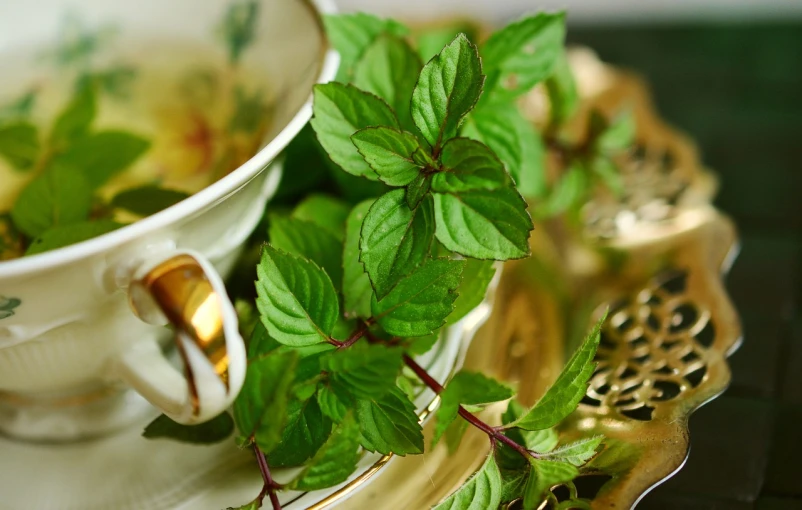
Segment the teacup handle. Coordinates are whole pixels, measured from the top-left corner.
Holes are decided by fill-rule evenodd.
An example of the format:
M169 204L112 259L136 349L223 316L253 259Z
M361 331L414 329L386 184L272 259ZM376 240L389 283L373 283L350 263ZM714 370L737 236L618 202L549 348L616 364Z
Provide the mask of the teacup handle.
M138 317L147 323L161 325L170 324L175 332L174 338L176 347L184 366L183 374L166 359L155 340L135 343L118 358L117 374L146 399L172 419L183 424L201 423L215 417L229 407L242 387L247 366L245 345L239 332L236 312L226 292L221 278L209 261L196 252L181 250L147 261L135 271L128 292L131 308Z

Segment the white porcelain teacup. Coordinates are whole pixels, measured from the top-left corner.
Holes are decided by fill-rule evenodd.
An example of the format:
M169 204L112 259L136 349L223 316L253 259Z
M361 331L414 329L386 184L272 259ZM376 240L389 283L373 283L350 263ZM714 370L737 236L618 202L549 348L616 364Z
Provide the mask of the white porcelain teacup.
M242 385L246 364L244 343L239 334L236 315L222 283L242 245L258 223L266 202L277 186L281 169L270 164L309 119L312 84L332 80L337 64L336 55L327 49L318 11L331 11L329 0L262 0L256 39L244 60L268 73L282 100L275 105L273 126L262 149L238 169L176 205L116 231L66 248L0 263L0 431L12 436L38 440L67 440L106 432L139 416L141 398L120 389L131 388L176 421L188 424L209 420L230 405ZM92 21L115 21L121 40L180 35L186 39L207 39L229 0L138 0L134 2L47 0L32 2L10 0L0 18L0 62L21 48L38 45L52 37L65 10L78 10ZM159 343L171 322L183 370L177 369L164 356Z

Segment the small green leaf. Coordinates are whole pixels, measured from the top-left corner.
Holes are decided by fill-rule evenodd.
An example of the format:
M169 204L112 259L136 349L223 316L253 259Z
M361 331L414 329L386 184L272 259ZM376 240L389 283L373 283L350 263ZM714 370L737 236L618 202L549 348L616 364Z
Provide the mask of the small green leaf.
M271 336L283 344L297 347L311 345L328 341L339 313L337 294L327 274L312 262L266 245L263 250L261 262L257 267L257 306L260 312L262 321Z
M254 328L248 343L248 347L247 356L248 360L252 360L256 358L267 354L277 349L282 345L274 339L270 337L264 325L261 321L257 321Z
M438 332L424 336L412 338L406 347L406 353L413 355L420 355L429 351L436 344L440 337Z
M359 427L350 414L333 432L328 439L309 462L301 473L292 484L294 489L307 491L318 490L333 486L343 482L355 471L357 463L360 457L359 452L360 443Z
M423 67L413 92L411 110L413 120L423 136L437 154L444 141L456 136L458 128L464 117L475 105L481 94L484 81L481 62L476 47L461 33L446 47Z
M287 422L280 442L269 454L271 467L286 467L299 466L311 458L326 441L332 431L332 421L321 412L317 399L311 398L305 401L291 400L287 409Z
M334 236L341 242L345 239L346 221L350 211L348 204L341 200L328 195L318 194L310 194L299 203L293 211L291 216L297 219L311 222L326 230Z
M262 451L268 452L278 444L287 421L287 407L298 361L297 353L291 351L282 353L278 352L253 360L248 365L243 387L234 403L233 409L235 422L240 433L242 444L254 441Z
M545 201L539 204L535 211L536 216L543 218L553 217L578 206L582 203L588 189L589 184L583 162L575 160L556 183Z
M405 196L408 206L412 209L417 207L430 191L431 183L431 175L427 175L423 173L419 173L407 186Z
M310 122L320 143L333 162L350 174L376 180L378 177L361 155L351 140L352 135L362 129L374 126L384 126L398 129L399 125L395 115L386 102L374 95L363 91L353 86L333 82L328 84L316 85L314 89L314 116Z
M427 258L434 238L434 226L432 200L424 200L415 210L410 210L405 198L405 192L402 188L387 193L375 201L368 212L362 225L360 245L360 260L364 265L376 294L376 298L382 300L405 277L414 272Z
M188 193L182 191L163 188L153 185L146 185L144 186L125 190L117 194L112 200L110 204L112 208L120 208L141 216L149 216L165 209L189 197Z
M568 362L556 380L536 404L524 415L506 427L516 427L527 430L540 430L549 428L558 424L574 410L587 391L588 383L595 367L594 358L599 343L600 333L600 328L606 317L600 320Z
M492 453L487 458L481 468L455 492L442 502L433 508L435 510L485 510L497 508L501 504L502 484L501 475Z
M513 389L495 380L476 372L460 371L447 384L444 391L440 393L441 402L435 416L437 421L432 441L432 447L434 447L453 420L457 418L460 405L482 405L509 399L514 395Z
M414 406L400 389L395 387L379 399L366 399L358 400L356 406L356 417L360 427L362 445L366 450L386 454L393 453L400 456L423 453L424 448L422 431Z
M228 7L220 27L218 29L228 48L229 62L236 65L240 60L243 53L253 41L256 35L256 26L259 15L259 2L256 0L237 0L232 3Z
M598 156L590 162L591 169L598 177L605 186L617 196L621 196L624 192L624 185L622 177L618 168L608 157L602 156Z
M514 501L523 497L525 488L529 475L528 470L517 470L510 473L506 472L502 472L502 476L503 478L501 490L502 495L501 498L502 502Z
M321 412L330 419L338 423L344 420L349 408L350 400L343 390L339 390L324 385L319 390L317 394L317 399Z
M304 127L289 144L284 152L285 156L283 164L282 177L275 195L271 203L277 201L295 203L304 198L312 191L320 189L321 184L328 184L329 174L334 166L337 175L352 177L343 172L331 162L320 145L310 124L307 123Z
M413 159L413 153L420 148L417 138L413 134L385 127L372 127L360 130L351 137L354 144L361 155L379 177L380 180L391 186L404 186L410 183L418 176L422 169Z
M0 120L4 121L9 120L24 119L30 116L36 103L38 90L34 87L10 102L0 106Z
M368 47L355 67L353 84L361 89L374 94L385 100L397 114L401 125L407 129L411 129L415 126L410 116L410 102L422 65L419 57L404 39L388 34L378 36L372 44Z
M595 437L585 438L562 446L540 456L546 459L567 462L579 468L595 456L597 450L603 439L603 436L593 436Z
M343 288L345 316L367 318L371 315L370 303L373 292L370 280L359 257L359 247L363 222L374 200L368 200L360 203L353 208L346 221L346 236L343 254Z
M436 230L437 239L448 249L466 256L481 259L506 260L526 257L530 253L528 243L529 233L534 227L526 209L527 205L525 201L514 188L502 188L495 190L476 190L454 194L434 193Z
M404 36L408 31L405 27L392 20L381 19L372 15L361 12L350 14L324 15L323 19L328 39L341 58L340 69L337 77L337 81L350 81L353 74L353 66L361 59L363 55L379 35L386 32L398 36Z
M92 190L80 171L70 167L52 166L29 183L21 192L13 206L11 214L17 228L30 237L36 237L53 227L67 225L84 221L89 215L92 203Z
M40 143L36 126L27 122L20 121L0 126L0 156L4 157L13 167L19 170L27 170L31 168L35 162L40 152Z
M431 189L435 192L444 193L456 193L480 189L492 190L511 185L510 179L502 163L490 149L482 143L465 138L452 138L443 147L441 155L442 170L433 176Z
M380 301L373 297L371 305L373 315L388 334L404 337L411 337L428 335L444 324L445 319L453 310L453 303L457 296L455 291L461 280L461 275L465 264L464 260L429 259L416 272L400 281L390 293Z
M55 226L47 230L35 238L28 247L25 256L33 255L67 246L91 239L120 228L125 225L113 221L103 220L96 221L88 221Z
M456 453L463 438L469 427L469 423L465 420L454 420L447 428L444 435L444 440L446 444L449 455Z
M552 74L555 64L563 48L565 36L565 14L560 13L540 13L526 17L509 25L491 35L482 48L485 69L488 75L495 76L492 94L502 99L511 99L528 91Z
M393 348L378 344L359 344L346 349L339 349L324 357L321 362L321 368L329 374L332 386L337 392L344 391L357 398L371 399L378 399L395 386L396 378L401 369L403 363L402 358L403 351L399 348Z
M97 188L127 168L147 150L150 144L147 140L127 132L110 130L90 134L77 139L71 143L65 152L56 157L54 161L63 165L73 167L80 170L92 188Z
M574 78L565 50L563 49L557 59L551 76L547 79L545 83L549 99L550 109L550 122L552 126L560 126L572 117L579 104L579 96Z
M600 151L604 153L616 153L628 148L635 142L636 128L634 114L631 108L626 108L613 118L606 127L595 140L595 147Z
M290 217L271 215L270 220L269 234L270 244L275 248L283 250L290 254L300 256L312 262L326 272L335 288L340 288L342 281L343 264L342 259L342 242L327 230L314 223Z
M519 108L515 104L497 103L490 106L481 106L472 112L463 126L462 134L487 145L504 164L507 170L514 180L517 188L522 195L529 197L539 197L545 192L545 151L541 137L531 122L524 118Z
M532 460L530 472L525 488L523 506L525 508L538 508L551 488L556 485L572 481L579 474L578 469L569 463L540 460Z
M87 132L93 121L96 115L96 100L94 88L91 86L86 86L78 89L75 95L59 114L56 119L50 134L50 140L52 145L60 147L82 136Z
M143 431L143 437L150 439L165 438L187 443L198 444L213 444L224 440L230 436L234 429L234 422L230 414L225 412L202 424L189 426L177 423L165 415L161 415L149 424Z
M496 269L493 261L485 261L473 259L467 259L463 275L462 282L458 290L459 295L454 304L454 311L447 317L447 324L454 324L465 316L480 304L485 298L488 287L496 272Z

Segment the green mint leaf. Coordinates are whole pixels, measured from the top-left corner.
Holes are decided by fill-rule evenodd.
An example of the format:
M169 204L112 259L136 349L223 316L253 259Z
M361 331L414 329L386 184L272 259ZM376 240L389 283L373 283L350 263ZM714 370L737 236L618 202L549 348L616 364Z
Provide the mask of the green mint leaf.
M324 385L318 390L317 397L318 404L322 413L333 421L338 423L344 420L349 408L352 407L350 396L343 390L336 390L329 386Z
M482 73L482 67L477 48L461 33L446 47L423 67L412 95L411 114L414 122L427 142L437 154L443 142L456 136L458 128L464 117L475 105L481 95L485 77Z
M96 115L96 100L94 88L90 86L86 86L79 89L71 100L59 114L56 119L50 134L50 140L52 145L60 147L82 136L87 132L93 121Z
M530 474L525 487L523 505L524 508L538 508L551 488L555 485L572 481L579 474L578 469L569 463L542 460L533 460L531 464Z
M604 320L603 317L596 325L579 348L570 359L556 380L536 404L535 406L508 427L516 427L527 430L541 430L555 426L576 409L579 402L584 396L587 390L589 379L595 367L594 358L599 343L600 333L600 328Z
M603 436L593 436L595 437L585 438L562 446L540 456L548 460L553 460L567 462L577 467L581 467L596 455L598 448L603 440Z
M141 187L125 190L115 195L110 204L114 208L120 208L141 216L149 216L165 209L189 197L188 193L182 191L163 188L153 185L146 185Z
M435 415L437 420L432 441L432 447L434 447L453 420L457 418L460 405L481 405L506 400L512 397L514 393L512 389L505 385L480 373L464 371L459 371L449 382L440 394L441 401Z
M414 272L427 258L434 238L434 225L432 200L425 200L413 211L408 206L403 189L397 189L385 194L374 202L367 214L362 225L360 245L360 258L370 278L377 299L382 300L405 277Z
M551 428L534 431L513 428L505 431L505 434L517 442L538 453L546 453L551 451L557 446L559 438L555 429ZM511 400L506 411L502 414L502 423L506 425L515 421L526 413L527 409L515 400ZM518 459L523 460L518 453L513 453Z
M20 121L0 126L0 155L4 158L15 168L19 170L27 170L31 168L35 162L40 152L40 143L36 126L27 122Z
M543 218L547 218L555 216L579 206L582 204L590 183L588 181L587 174L583 162L579 160L574 160L569 167L555 184L545 200L536 207L534 213L537 217Z
M403 364L402 356L403 352L401 348L392 348L378 344L359 344L347 349L339 349L324 357L321 362L321 368L329 374L331 385L337 393L345 392L357 398L370 399L378 399L395 386L396 378Z
M363 129L354 134L351 138L359 153L378 176L380 180L391 186L404 186L410 183L420 174L422 167L413 160L413 153L420 148L417 138L413 134L385 127L372 127Z
M404 337L411 337L428 335L443 325L446 318L453 310L453 303L457 296L455 291L461 280L461 275L465 264L464 260L429 259L416 272L400 281L390 293L379 302L374 295L371 304L373 315L388 334Z
M509 186L511 181L502 163L488 147L477 141L464 138L452 138L443 147L440 159L443 169L433 176L431 188L434 192L445 193L456 193L480 189L491 190Z
M33 255L85 241L120 228L125 225L113 221L105 220L98 221L88 221L55 226L42 233L33 240L25 253L26 256Z
M92 203L92 190L80 171L70 167L52 166L25 186L13 206L11 214L17 228L30 237L36 237L52 227L81 222L89 216Z
M516 104L499 103L491 106L482 106L473 111L464 124L462 134L486 145L498 156L515 182L517 188L522 195L529 197L543 196L545 186L545 151L541 137L531 122L524 118Z
M460 20L453 23L440 27L429 27L415 34L415 38L416 46L421 57L425 61L429 60L440 52L442 48L450 43L460 33L465 33L469 40L473 42L479 40L480 27L474 22Z
M624 185L622 177L619 170L610 158L601 155L594 158L590 163L591 170L601 181L605 186L617 196L621 196L624 192Z
M269 453L271 467L289 467L301 465L314 455L331 434L332 426L332 421L321 412L317 399L311 398L305 401L291 400L286 411L287 421L280 443Z
M503 99L511 99L528 91L552 74L556 62L563 49L565 34L565 14L561 13L541 13L526 17L507 26L491 35L482 48L482 53L486 72L494 78L493 95Z
M466 192L445 194L434 193L436 232L437 239L448 249L465 256L480 259L506 260L526 257L530 254L528 243L529 233L534 227L526 209L527 203L514 188L502 188L495 190L475 190Z
M626 108L608 122L604 120L605 127L595 140L595 148L603 153L609 154L619 152L628 148L634 143L636 132L636 124L633 112L631 108ZM593 112L594 116L601 115L597 112Z
M150 145L148 141L131 133L110 130L90 134L79 138L69 145L65 152L57 156L54 161L65 166L71 166L80 170L92 188L97 188L127 168L146 152Z
M560 126L572 117L579 105L579 96L574 78L565 50L563 49L557 59L554 66L551 76L547 79L545 83L548 95L550 107L550 122L552 126Z
M487 261L472 259L467 259L463 275L462 282L458 290L459 294L454 304L454 309L447 319L447 324L454 324L465 316L480 304L485 298L488 287L496 272L496 269L493 261Z
M339 315L339 309L337 293L327 274L312 262L266 245L263 250L261 261L257 268L257 307L260 312L262 321L271 337L283 344L298 347L327 342Z
M345 238L346 224L346 220L350 212L349 206L341 200L327 195L317 194L311 194L298 204L292 213L292 217L301 220L307 221L315 224L324 229L334 236L338 241L342 242Z
M447 428L444 435L444 439L449 455L453 455L457 451L462 440L469 427L469 423L465 420L454 420Z
M268 452L278 444L287 421L287 408L295 375L295 371L298 361L297 353L290 351L281 353L277 352L251 361L248 365L243 387L236 399L233 407L234 419L241 436L239 443L246 444L254 441L262 451Z
M294 255L298 255L307 259L325 271L336 289L341 287L343 266L342 261L342 243L330 232L314 223L289 217L271 215L269 233L270 243L273 247Z
M529 473L528 470L516 470L511 473L507 472L502 472L502 477L501 498L502 502L514 501L523 497Z
M351 138L354 133L365 128L375 126L384 126L398 129L399 125L395 115L386 102L375 95L362 91L354 86L333 82L322 85L316 85L314 89L314 116L310 122L321 145L334 163L350 174L375 180L379 178L359 153Z
M502 482L500 471L492 454L487 457L481 468L455 492L442 502L432 510L475 510L496 508L501 504Z
M281 181L271 202L281 201L282 202L295 203L304 198L313 190L320 189L321 184L326 184L332 167L336 168L336 174L346 176L343 172L331 162L322 149L310 124L307 123L294 139L289 144L284 152L285 156Z
M419 355L424 354L430 350L436 344L440 337L439 333L436 332L429 335L414 338L410 340L406 347L406 352L411 355Z
M426 196L429 193L431 185L431 176L420 172L407 186L406 191L405 198L410 209L416 208ZM416 151L417 154L420 151Z
M229 62L236 65L239 62L244 51L254 40L256 33L256 26L259 14L259 2L256 0L238 0L229 5L221 24L218 30L228 48L228 52Z
M257 321L254 327L248 343L248 347L247 356L248 360L252 360L269 353L281 347L282 345L274 339L270 337L265 326L261 321Z
M413 404L399 388L395 387L379 399L366 399L358 400L356 404L356 417L360 426L361 444L366 450L386 454L393 453L400 456L423 453L424 447L422 430Z
M10 102L0 106L0 121L12 120L28 118L32 113L37 97L37 88L32 88L16 99Z
M402 25L392 20L382 19L372 15L360 12L351 14L324 15L323 19L328 39L341 58L340 69L337 77L337 81L350 81L353 74L353 66L357 63L379 34L387 33L402 37L408 33L408 29Z
M224 440L230 436L234 429L234 422L230 414L225 412L202 424L190 426L177 423L165 415L161 415L149 424L143 431L143 437L150 439L165 438L193 444L213 444Z
M373 200L368 200L360 203L353 208L346 221L346 237L343 252L343 278L344 312L346 317L355 317L368 318L371 314L370 304L373 291L370 280L359 257L360 253L359 248L362 225L365 217L373 204Z
M420 58L404 39L388 34L378 36L372 44L368 47L355 67L353 84L361 89L374 94L385 100L397 114L401 125L408 129L414 128L410 111L410 102L422 65Z
M359 458L360 436L359 427L350 414L333 432L326 442L320 448L301 473L292 484L294 489L307 491L318 490L333 486L343 482L354 472Z

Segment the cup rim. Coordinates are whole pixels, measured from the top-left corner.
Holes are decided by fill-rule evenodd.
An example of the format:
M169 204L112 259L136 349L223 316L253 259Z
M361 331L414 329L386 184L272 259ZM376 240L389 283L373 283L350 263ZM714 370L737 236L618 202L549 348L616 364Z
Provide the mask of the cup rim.
M0 262L0 278L23 275L70 263L82 258L100 253L110 248L123 244L167 225L179 217L189 216L232 192L253 178L277 156L303 128L312 116L311 91L310 96L283 129L265 146L239 167L222 178L185 199L161 211L118 229L84 241L39 254ZM325 83L334 79L339 66L339 54L328 45L322 15L335 14L337 10L334 0L298 0L311 11L323 41L323 50L316 83Z

